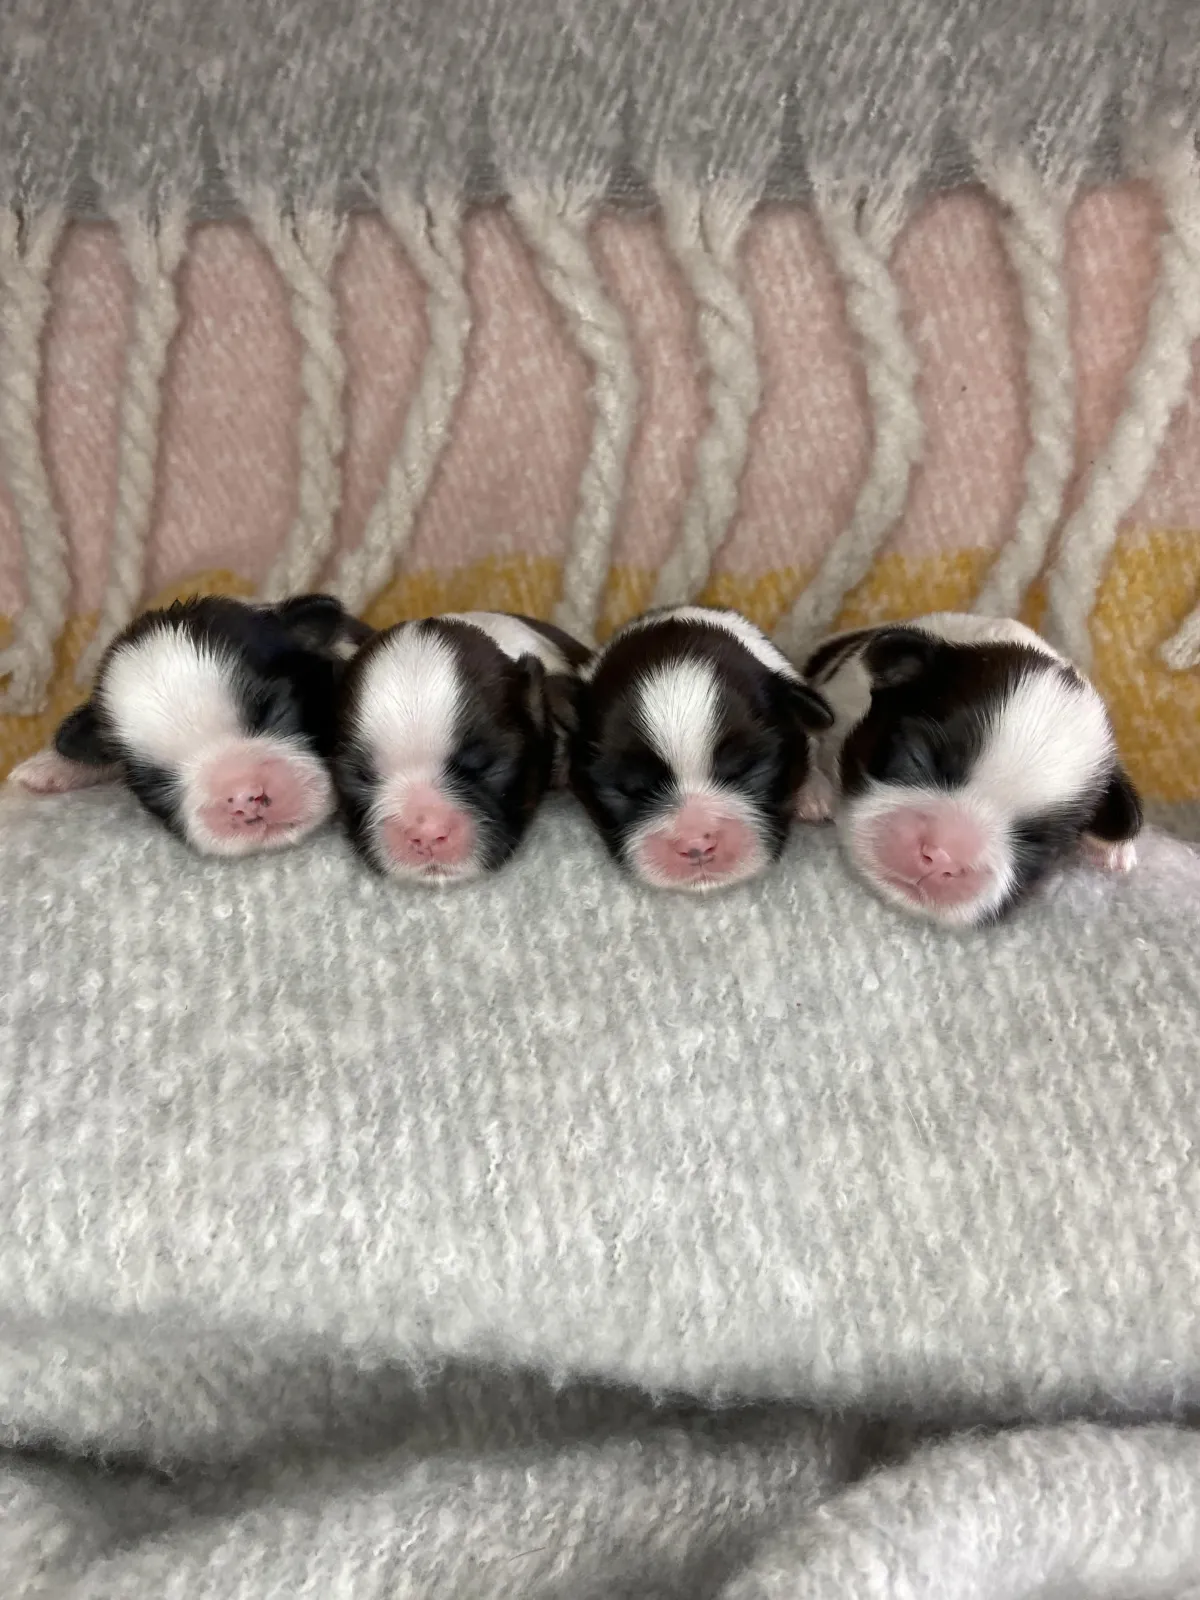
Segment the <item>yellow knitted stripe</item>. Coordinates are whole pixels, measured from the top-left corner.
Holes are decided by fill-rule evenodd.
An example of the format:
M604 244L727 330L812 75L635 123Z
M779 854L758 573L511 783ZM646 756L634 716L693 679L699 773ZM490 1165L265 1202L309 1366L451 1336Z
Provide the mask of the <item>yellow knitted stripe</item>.
M1149 798L1163 802L1200 801L1200 673L1173 674L1159 664L1154 651L1187 612L1200 586L1200 538L1192 531L1152 530L1124 537L1102 587L1092 624L1096 650L1094 677L1111 710L1120 745L1134 777ZM558 594L560 567L553 559L489 558L445 576L427 572L399 576L369 606L366 618L376 626L448 610L497 609L548 617ZM886 554L843 608L839 627L969 606L989 558L979 551L955 551L918 561ZM35 718L0 717L0 774L47 742L57 722L80 698L73 681L74 666L95 622L91 617L71 620L61 641L48 711ZM777 621L807 575L783 569L756 576L721 574L714 578L703 598L710 603L732 606L768 628ZM649 569L616 568L610 580L603 633L647 605L654 581ZM250 594L251 585L230 572L209 571L153 597L155 605L189 593ZM1041 595L1033 593L1025 618L1036 626L1041 616Z

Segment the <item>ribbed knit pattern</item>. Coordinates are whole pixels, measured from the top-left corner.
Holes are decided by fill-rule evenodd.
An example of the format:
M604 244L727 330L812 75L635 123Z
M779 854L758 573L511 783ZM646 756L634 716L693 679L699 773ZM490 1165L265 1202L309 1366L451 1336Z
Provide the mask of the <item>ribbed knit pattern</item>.
M1097 1528L1125 1527L1131 1572L1195 1581L1200 1448L1185 1434L1054 1427L1064 1413L1172 1418L1200 1392L1200 1175L1195 1164L1200 854L1152 834L1135 875L1116 883L1079 868L1003 928L960 938L899 918L848 878L827 831L797 832L779 869L751 888L702 901L651 894L616 873L571 806L551 806L513 867L477 889L407 893L363 873L339 839L233 866L193 858L122 798L98 792L46 803L5 797L0 810L0 1215L0 1429L7 1445L169 1466L176 1486L12 1463L0 1508L17 1594L256 1600L261 1596L508 1595L1026 1594L1029 1562L1091 1584ZM853 1413L963 1424L1033 1419L1024 1457L968 1433L957 1474L919 1453L838 1494L860 1459ZM980 1545L975 1589L920 1554L957 1494L955 1563L975 1549L965 1507L988 1503L987 1536L1032 1550L1020 1579ZM893 1569L887 1528L917 1550Z

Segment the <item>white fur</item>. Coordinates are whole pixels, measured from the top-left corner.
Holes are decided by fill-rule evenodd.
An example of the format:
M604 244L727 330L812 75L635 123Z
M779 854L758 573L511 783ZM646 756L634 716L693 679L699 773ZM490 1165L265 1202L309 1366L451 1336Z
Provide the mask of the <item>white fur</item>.
M584 667L581 676L587 682L593 677L606 651L616 640L634 632L669 621L719 628L737 641L765 668L796 681L800 676L795 667L757 627L740 614L729 610L686 605L667 609L637 618L626 624L613 636L605 650L598 652Z
M165 623L129 646L118 648L111 657L97 692L97 699L120 739L134 755L175 771L189 764L200 750L243 735L235 689L235 671L233 657Z
M827 731L810 736L813 772L824 779L835 795L838 788L839 756L846 739L868 712L872 696L872 681L861 651L857 650L841 658L840 664L832 664L827 678L822 675L814 684L825 698L834 714L834 722Z
M688 659L660 665L637 686L636 714L645 738L671 769L681 795L706 792L712 788L713 758L717 734L720 690L716 670L704 660Z
M971 774L967 788L987 797L988 803L1008 816L1035 813L1074 800L1098 784L1114 759L1114 742L1105 706L1089 683L1069 684L1058 672L1034 672L1022 678L992 719L984 751Z
M756 875L765 866L765 846L761 838L761 817L737 790L714 781L713 760L719 726L720 683L715 667L704 660L690 659L663 664L648 675L638 688L636 714L645 738L670 768L674 781L674 798L629 834L623 845L623 854L646 882L656 887L699 893L727 887ZM693 797L707 800L719 815L747 826L757 843L746 855L738 872L711 879L674 880L658 870L644 850L649 839L668 825L675 808Z
M438 782L454 748L463 692L459 662L451 644L434 630L411 626L400 629L377 650L364 672L353 717L352 734L370 753L383 780L402 778L406 782Z
M993 714L982 752L965 784L948 793L914 786L874 784L843 807L838 826L849 855L883 896L908 910L924 911L939 922L965 926L981 920L1004 902L1016 877L1009 830L1018 819L1074 801L1100 783L1114 756L1113 737L1104 704L1089 683L1069 683L1056 671L1037 671L1024 676ZM991 870L990 884L977 897L959 906L921 907L874 869L867 841L872 823L885 814L909 806L930 812L942 807L969 814L979 825L986 843L977 865Z
M369 846L379 866L396 879L436 886L475 877L480 871L477 848L464 862L432 872L395 861L383 847L380 832L385 821L401 812L413 788L424 783L441 790L447 765L454 752L463 697L462 671L454 647L438 631L409 625L391 636L370 660L361 682L351 732L370 754L381 781L369 812L366 829Z
M548 673L565 674L570 672L570 664L553 641L520 619L503 613L480 612L446 614L442 620L466 623L482 631L513 661L532 655L540 660Z

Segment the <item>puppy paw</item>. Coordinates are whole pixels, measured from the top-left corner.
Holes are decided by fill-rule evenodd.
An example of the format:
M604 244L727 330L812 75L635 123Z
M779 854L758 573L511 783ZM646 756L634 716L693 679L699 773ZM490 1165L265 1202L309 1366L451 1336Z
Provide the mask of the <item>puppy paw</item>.
M1095 868L1112 874L1124 874L1132 870L1136 864L1137 855L1135 842L1131 840L1119 841L1107 841L1085 833L1081 840L1081 849L1085 860Z
M57 794L113 782L120 774L116 766L90 766L67 759L51 748L40 751L15 767L8 776L8 783L34 794Z
M795 804L795 815L801 821L807 823L818 823L829 820L834 815L835 791L831 780L823 773L811 772L798 793Z

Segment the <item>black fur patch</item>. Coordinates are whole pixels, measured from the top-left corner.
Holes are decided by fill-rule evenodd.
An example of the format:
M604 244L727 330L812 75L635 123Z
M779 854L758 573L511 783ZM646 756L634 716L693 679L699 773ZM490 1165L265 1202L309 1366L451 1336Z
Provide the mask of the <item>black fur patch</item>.
M347 666L341 692L339 724L342 729L332 767L348 832L357 850L373 867L380 868L371 848L368 820L381 783L375 755L354 733L357 706L388 642L402 630L412 628L437 633L454 652L461 680L460 710L455 731L455 747L444 776L447 790L472 816L477 826L479 861L485 872L502 866L518 847L553 777L555 745L545 668L534 655L513 661L488 635L469 623L437 618L400 624L375 636Z
M1082 681L1075 669L1027 645L1005 641L976 644L950 643L916 629L897 627L860 631L852 640L831 641L813 670L818 680L828 682L851 652L860 652L874 685L868 714L850 732L839 754L842 793L851 800L876 782L951 792L967 783L984 750L995 712L1031 674L1056 674L1067 687L1080 688ZM1029 893L1055 865L1076 848L1083 831L1111 840L1132 838L1141 826L1141 802L1119 765L1104 778L1063 804L1014 818L1011 826L1014 878L1010 893L988 920L996 921Z
M145 808L183 838L185 832L179 813L178 776L127 747L104 699L104 685L113 659L163 629L180 633L197 647L219 651L231 664L238 717L246 736L269 733L299 739L317 755L329 758L335 745L338 683L345 666L334 652L345 640L360 643L373 632L352 616L332 596L298 596L273 607L257 607L229 597L193 597L141 615L109 645L100 663L91 699L62 720L53 741L59 754L88 765L120 764L125 782Z
M719 685L712 779L742 796L758 816L760 836L769 860L777 859L786 838L796 795L808 771L807 729L816 722L827 727L831 718L826 704L807 687L765 666L726 627L666 616L619 633L603 651L593 676L581 686L578 725L571 746L571 783L613 856L621 860L628 838L671 800L675 777L638 724L637 691L653 671L673 662L703 661L712 667Z

